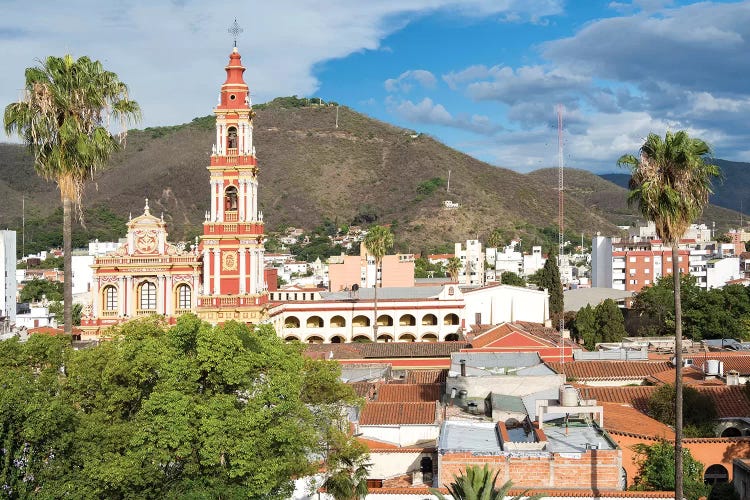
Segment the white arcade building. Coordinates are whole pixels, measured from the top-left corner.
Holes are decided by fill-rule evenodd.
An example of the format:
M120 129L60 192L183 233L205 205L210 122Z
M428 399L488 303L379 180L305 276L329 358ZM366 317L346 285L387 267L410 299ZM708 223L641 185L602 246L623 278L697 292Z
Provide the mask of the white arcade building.
M496 284L470 289L462 289L455 283L439 286L378 288L378 338L373 340L374 310L374 288L364 288L357 291L325 292L308 293L307 300L295 300L275 303L269 310L270 320L280 337L286 340L298 340L305 343L339 343L364 340L384 342L396 341L427 342L458 340L461 333L470 330L473 325L487 325L505 322L525 321L549 325L549 297L546 291Z

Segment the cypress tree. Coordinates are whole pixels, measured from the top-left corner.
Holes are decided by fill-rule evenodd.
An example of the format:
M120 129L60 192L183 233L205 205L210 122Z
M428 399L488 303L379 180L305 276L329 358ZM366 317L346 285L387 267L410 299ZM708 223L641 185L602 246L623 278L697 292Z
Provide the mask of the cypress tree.
M563 312L563 290L558 266L556 260L556 255L550 254L546 260L542 273L540 283L540 287L548 290L549 296L549 304L550 316L556 321Z

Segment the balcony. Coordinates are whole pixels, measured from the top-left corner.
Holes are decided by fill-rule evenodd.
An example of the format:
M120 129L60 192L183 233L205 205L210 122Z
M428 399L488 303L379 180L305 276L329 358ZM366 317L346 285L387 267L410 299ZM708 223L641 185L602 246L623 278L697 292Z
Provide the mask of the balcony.
M238 152L238 148L227 148L227 154L226 154L228 162L234 162L237 160Z
M104 318L116 318L118 315L118 310L114 309L115 310L105 310L101 312L101 317Z
M238 212L235 210L226 210L224 214L224 221L227 222L237 222L238 220Z

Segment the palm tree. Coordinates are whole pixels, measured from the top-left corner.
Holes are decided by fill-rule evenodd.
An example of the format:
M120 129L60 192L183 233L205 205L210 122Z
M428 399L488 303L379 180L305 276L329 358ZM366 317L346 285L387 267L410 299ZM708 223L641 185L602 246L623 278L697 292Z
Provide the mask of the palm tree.
M450 276L453 281L458 282L458 276L460 271L463 266L460 258L456 257L450 257L446 265L446 270Z
M499 471L493 475L487 464L481 468L478 466L471 466L467 467L464 473L454 477L454 481L447 488L454 500L503 500L506 496L512 487L512 482L508 481L498 488L496 486L496 482ZM519 495L513 496L510 500L519 500L523 499L532 500L538 500L542 495L527 496L526 491ZM445 496L435 489L430 489L431 493L438 497L439 500L446 500Z
M323 483L327 493L337 500L357 500L365 498L368 493L367 479L372 464L368 462L369 458L368 448L355 439L336 429L331 429L332 433L328 439L331 444L326 461L327 476Z
M377 225L369 229L367 234L364 239L364 244L368 253L375 259L375 278L374 301L374 316L373 331L374 339L377 343L378 317L378 272L381 267L383 258L394 243L393 235L389 228Z
M75 207L82 219L81 201L85 181L103 166L124 139L127 121L140 118L139 105L128 97L128 90L115 73L104 70L100 62L84 57L74 60L71 55L61 57L48 57L42 65L25 69L24 96L19 102L9 104L4 111L4 125L7 135L17 133L34 155L36 172L40 177L57 182L63 205L64 301L64 319L65 333L72 334L72 294L71 241L72 213ZM109 131L111 118L118 120L122 130L117 140Z
M629 204L636 204L644 217L655 224L657 234L665 244L671 245L674 288L675 320L675 487L675 498L683 498L682 426L683 422L682 383L682 337L679 258L678 247L679 241L691 223L700 216L712 191L712 180L720 174L719 167L710 162L711 149L702 139L691 138L685 130L675 133L667 132L663 141L659 135L651 133L641 147L640 156L626 155L619 158L618 165L627 167L631 169L630 189L628 200Z

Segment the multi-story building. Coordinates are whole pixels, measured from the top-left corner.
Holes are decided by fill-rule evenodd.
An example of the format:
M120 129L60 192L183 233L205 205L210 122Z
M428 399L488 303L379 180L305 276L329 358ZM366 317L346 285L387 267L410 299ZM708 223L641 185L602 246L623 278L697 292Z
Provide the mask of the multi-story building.
M330 289L333 292L351 288L355 284L361 288L372 288L377 284L381 287L414 287L414 254L406 254L385 255L382 260L380 269L376 269L375 258L369 254L365 245L360 243L360 256L348 256L344 255L331 257L328 262L328 270Z
M598 235L592 240L592 286L638 292L645 286L653 285L661 276L672 274L672 249L659 240L634 238L624 241ZM727 282L741 278L740 259L729 253L732 249L730 244L699 243L694 239L682 239L679 244L678 252L679 266L682 273L689 273L694 276L699 287L708 289L724 286Z
M9 230L1 230L0 236L0 317L4 318L11 324L15 324L16 314L16 295L17 291L16 270L16 232Z
M458 274L458 283L469 286L480 286L484 285L485 281L484 271L485 267L485 254L482 248L482 243L478 240L467 240L465 250L460 243L455 243L455 256L461 260L462 266Z

